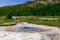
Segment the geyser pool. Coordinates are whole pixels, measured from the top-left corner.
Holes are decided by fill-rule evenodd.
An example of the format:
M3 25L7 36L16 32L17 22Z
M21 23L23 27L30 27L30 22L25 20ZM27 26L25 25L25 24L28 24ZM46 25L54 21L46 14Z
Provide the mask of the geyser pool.
M29 32L34 31L41 30L41 28L31 27L19 27L18 30L24 32Z

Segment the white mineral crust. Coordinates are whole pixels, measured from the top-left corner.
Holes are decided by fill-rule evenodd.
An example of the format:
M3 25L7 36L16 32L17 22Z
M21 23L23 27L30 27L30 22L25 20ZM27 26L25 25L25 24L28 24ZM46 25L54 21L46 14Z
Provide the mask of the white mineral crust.
M33 32L33 33L29 33L29 32L11 32L11 31L6 31L6 29L5 28L2 28L2 27L0 28L0 40L60 40L60 29L55 27L45 26L45 25L35 25L35 24L23 23L23 24L20 23L20 24L19 24L16 26L16 25L14 26L15 28L20 25L21 26L23 25L24 26L25 25L25 26L31 26L31 27L39 27L39 28L43 28L43 29L49 29L49 31L44 31L43 32L41 31L41 32L36 32L35 33ZM24 24L24 25L23 25ZM3 31L2 31L3 30Z

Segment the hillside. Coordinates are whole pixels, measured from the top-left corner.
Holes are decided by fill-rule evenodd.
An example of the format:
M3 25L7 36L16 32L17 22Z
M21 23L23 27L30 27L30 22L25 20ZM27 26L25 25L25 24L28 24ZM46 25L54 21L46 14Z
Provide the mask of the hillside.
M11 6L0 7L0 16L5 15L11 14L13 16L32 16L30 15L39 16L60 16L60 3L51 5L49 4L50 5L45 5L40 3L38 4L33 1L28 1L30 2L26 2L25 4L11 5Z

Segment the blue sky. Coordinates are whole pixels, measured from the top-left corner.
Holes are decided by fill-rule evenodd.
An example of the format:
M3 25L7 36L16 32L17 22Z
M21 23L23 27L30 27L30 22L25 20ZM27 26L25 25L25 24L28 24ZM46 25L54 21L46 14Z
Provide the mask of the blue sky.
M0 0L0 7L3 6L10 5L21 4L22 4L28 1L29 0Z

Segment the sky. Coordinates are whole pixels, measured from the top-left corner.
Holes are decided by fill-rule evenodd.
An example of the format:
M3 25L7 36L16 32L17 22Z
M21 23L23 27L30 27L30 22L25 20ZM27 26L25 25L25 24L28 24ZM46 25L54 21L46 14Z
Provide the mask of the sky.
M0 7L3 6L11 5L22 4L30 0L0 0Z

